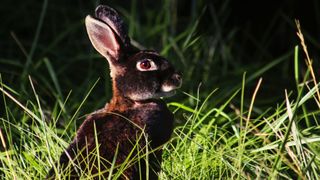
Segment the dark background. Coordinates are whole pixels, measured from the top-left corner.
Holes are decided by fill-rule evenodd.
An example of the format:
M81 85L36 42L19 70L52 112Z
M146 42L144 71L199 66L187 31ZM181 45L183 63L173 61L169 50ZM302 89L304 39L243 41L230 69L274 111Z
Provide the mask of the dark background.
M277 0L261 1L248 0L240 1L228 1L227 7L221 7L227 3L221 0L205 1L205 0L200 3L190 0L178 0L177 3L179 21L177 25L181 24L182 26L176 29L183 28L183 24L187 21L191 21L194 15L192 9L199 4L199 6L213 6L217 12L220 8L227 8L226 15L227 19L226 28L237 28L252 38L257 40L268 41L270 45L266 47L265 51L269 52L273 55L278 55L291 48L295 38L293 19L299 19L306 33L316 39L319 39L320 13L319 11L320 5L319 1L313 0L307 1L297 0L275 1ZM34 37L37 25L44 1L35 0L23 1L13 1L3 0L0 7L1 27L0 31L1 35L1 57L8 58L15 58L20 55L16 48L17 45L10 34L13 31L26 46L30 45ZM39 41L48 43L54 41L56 35L69 26L82 19L88 14L92 14L96 4L100 3L93 1L70 1L56 0L54 1L49 1L42 32ZM139 7L139 13L143 16L145 10L150 10L157 11L157 7L161 6L162 1L152 1L142 0L137 2ZM201 21L198 31L201 33L206 33L210 34L212 29L207 26L215 26L211 22L211 18L205 18L211 11L207 8ZM120 1L111 0L107 1L101 1L101 4L107 4L116 7L120 7L130 11L131 1L127 0ZM272 34L268 40L261 39L265 32L271 28ZM239 42L245 41L246 36L239 36ZM252 47L247 48L242 48L249 51L258 52ZM319 48L318 40L310 45ZM139 21L143 21L143 17L140 17ZM82 39L87 37L77 37ZM250 62L252 60L248 59L246 61Z
M147 0L135 1L124 0L120 1L113 0L107 1L82 1L78 0L68 1L62 0L48 1L41 30L38 37L36 48L32 51L32 44L35 40L38 25L44 5L44 1L35 0L21 1L2 0L0 7L1 26L0 31L0 71L3 82L19 92L21 97L26 99L30 98L30 88L26 79L27 75L31 75L40 93L48 105L57 98L50 93L50 82L47 82L48 72L43 66L42 59L48 58L59 80L62 96L66 96L72 88L76 96L86 91L77 91L77 87L89 89L95 79L101 77L102 82L110 83L107 73L102 74L106 68L106 63L102 61L94 61L88 60L88 54L94 52L85 32L83 21L87 14L93 14L96 4L107 4L124 13L125 22L131 21L127 17L134 17L133 22L150 29L135 28L131 36L146 47L161 50L163 45L157 41L158 35L152 35L152 29L148 22L164 9L159 8L169 1L151 1ZM222 37L219 42L225 46L216 46L222 52L227 48L230 52L224 61L218 63L221 67L208 67L213 74L205 81L201 75L203 67L208 66L199 60L193 75L194 79L186 79L182 90L188 93L195 94L200 82L206 94L216 87L223 89L229 89L235 83L241 83L242 73L246 71L251 72L256 71L272 60L294 49L299 43L296 33L295 19L300 20L310 53L315 60L314 66L319 67L318 58L320 29L320 3L316 0L305 1L299 0L271 1L257 1L251 0L243 1L205 0L201 1L191 0L176 0L170 2L168 8L175 8L174 15L168 28L171 36L177 35L184 30L186 26L199 20L199 24L196 30L196 34L209 43L216 37ZM268 98L283 98L283 88L294 88L293 71L293 55L287 60L263 75L265 86L261 96ZM109 87L100 82L95 89L91 102L96 102L93 108L100 106L111 96ZM32 60L30 65L26 65L27 59L24 50L28 54L32 53ZM185 75L189 70L189 66L181 66ZM304 68L302 59L300 68ZM48 83L48 87L42 85ZM136 4L133 9L132 3ZM315 69L317 74L319 69Z

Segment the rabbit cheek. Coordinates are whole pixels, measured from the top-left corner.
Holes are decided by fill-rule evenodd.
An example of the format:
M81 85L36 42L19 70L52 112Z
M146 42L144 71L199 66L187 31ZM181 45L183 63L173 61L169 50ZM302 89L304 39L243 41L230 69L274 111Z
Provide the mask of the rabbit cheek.
M119 90L123 95L124 96L129 98L135 101L139 101L144 100L155 98L155 94L156 90L160 88L160 84L153 78L150 78L146 79L138 75L136 76L127 76L117 77L116 80L117 87Z
M129 96L132 99L136 101L146 100L155 98L159 98L156 95L156 91L159 87L159 84L153 81L154 82L148 82L146 85L146 81L141 80L140 85L140 86L137 84L134 89L132 88L130 93Z

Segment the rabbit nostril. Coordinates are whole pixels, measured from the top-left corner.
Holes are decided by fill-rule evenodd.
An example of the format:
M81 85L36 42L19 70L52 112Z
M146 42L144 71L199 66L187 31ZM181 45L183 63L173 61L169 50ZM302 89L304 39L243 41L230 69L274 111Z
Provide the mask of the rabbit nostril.
M180 81L181 80L181 76L179 75L177 75L176 78Z
M175 73L173 76L173 78L179 81L181 81L182 78L180 74Z

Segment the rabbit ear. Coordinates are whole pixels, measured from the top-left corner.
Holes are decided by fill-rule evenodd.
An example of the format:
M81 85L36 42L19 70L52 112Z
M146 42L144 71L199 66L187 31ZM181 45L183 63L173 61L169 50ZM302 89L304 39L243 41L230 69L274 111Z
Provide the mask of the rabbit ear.
M123 21L120 17L118 13L113 9L112 8L105 5L99 5L95 10L96 17L101 20L103 21L110 26L122 41L123 45L127 47L128 46L130 46L130 38L129 40L127 29Z
M112 62L119 60L121 47L120 46L121 42L117 41L119 39L111 27L105 23L88 15L85 20L86 27L88 35L95 49L102 55Z

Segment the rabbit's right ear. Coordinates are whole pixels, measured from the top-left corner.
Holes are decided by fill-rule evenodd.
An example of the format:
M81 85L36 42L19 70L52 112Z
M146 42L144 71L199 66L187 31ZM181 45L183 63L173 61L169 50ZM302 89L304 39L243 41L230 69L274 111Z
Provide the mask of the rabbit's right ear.
M88 35L91 42L95 49L109 61L109 63L114 62L119 60L121 52L121 45L118 40L119 40L119 38L112 28L110 26L103 22L88 15L85 20L85 23Z

